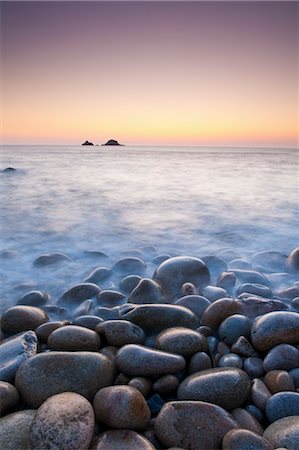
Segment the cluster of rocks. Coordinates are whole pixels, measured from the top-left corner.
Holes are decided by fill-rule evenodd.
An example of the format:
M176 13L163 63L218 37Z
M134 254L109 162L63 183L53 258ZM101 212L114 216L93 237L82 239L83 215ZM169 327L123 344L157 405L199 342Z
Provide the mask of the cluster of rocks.
M94 268L83 282L69 288L57 299L52 299L47 292L37 290L25 293L15 305L4 311L1 318L0 367L0 448L6 450L37 449L148 450L152 449L231 450L269 450L278 449L299 450L299 247L288 255L272 251L256 253L245 260L231 250L200 258L157 254L153 248L129 251L116 261L98 252L105 265ZM50 265L68 263L69 257L57 253L39 256L34 262L37 272ZM155 268L151 277L148 272Z

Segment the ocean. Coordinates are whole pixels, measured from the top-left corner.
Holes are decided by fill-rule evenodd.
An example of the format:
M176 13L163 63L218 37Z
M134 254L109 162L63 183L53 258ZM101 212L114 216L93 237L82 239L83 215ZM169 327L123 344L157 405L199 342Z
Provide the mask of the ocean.
M86 251L104 251L111 257L111 261L127 250L154 246L158 254L181 254L200 257L217 254L224 249L234 250L243 259L257 251L274 250L289 254L299 243L298 197L298 151L290 149L166 147L1 146L0 171L10 166L17 170L0 173L1 193L1 251L2 305L13 304L24 288L44 289L57 296L74 283L79 283L96 264L86 257ZM72 263L63 268L42 270L35 268L32 263L38 256L51 252L63 252L71 258Z

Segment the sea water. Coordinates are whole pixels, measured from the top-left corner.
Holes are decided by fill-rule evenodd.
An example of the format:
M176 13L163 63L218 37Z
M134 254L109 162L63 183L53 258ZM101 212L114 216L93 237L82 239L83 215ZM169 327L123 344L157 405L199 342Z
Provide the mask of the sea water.
M0 173L1 194L1 234L0 251L4 251L0 269L2 280L2 307L14 303L20 294L22 286L48 290L55 298L74 283L81 282L95 265L86 258L85 251L103 251L115 259L123 250L154 246L159 254L182 254L201 257L214 254L224 249L232 249L243 258L257 251L274 250L288 254L299 243L298 197L298 151L290 149L167 147L1 146L0 171L10 166L17 170ZM33 262L38 256L51 252L64 252L74 263L57 269L41 270L33 267ZM13 250L11 259L7 257L7 250Z

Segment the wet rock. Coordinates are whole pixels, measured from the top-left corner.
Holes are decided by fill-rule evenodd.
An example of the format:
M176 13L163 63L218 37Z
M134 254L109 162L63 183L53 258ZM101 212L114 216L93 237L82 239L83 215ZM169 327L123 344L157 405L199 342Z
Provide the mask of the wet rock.
M39 408L32 422L29 435L30 448L35 448L41 450L62 448L65 450L87 450L91 441L95 422L93 409L90 403L81 395L71 392L63 392L47 399Z
M93 300L89 299L87 299L78 305L73 311L72 316L75 317L86 315L90 314L93 308Z
M36 267L42 267L56 265L63 262L70 262L71 260L68 256L62 253L48 253L50 254L45 254L40 256L36 259L35 260L33 264Z
M213 255L208 255L210 256L205 256L200 259L207 265L207 266L211 276L214 279L218 277L220 273L227 271L227 266L226 262L222 259L218 257Z
M281 299L288 300L292 300L297 297L299 296L299 287L298 285L294 285L287 288L280 290L276 292L276 296Z
M86 278L84 281L84 283L90 283L97 284L102 282L106 280L110 277L111 273L111 271L109 268L105 267L98 267L92 271Z
M67 290L61 297L58 301L59 305L73 306L74 307L78 306L82 301L95 297L101 290L96 284L92 283L81 283Z
M245 357L257 357L258 353L256 352L251 344L246 337L242 336L240 336L233 344L231 348L231 351Z
M274 448L267 440L253 432L245 429L231 429L224 437L222 443L222 449L225 450L273 450Z
M79 316L73 319L72 324L75 325L76 325L93 330L95 330L97 326L98 325L103 322L103 319L95 315L82 315L84 316Z
M125 277L120 281L119 286L120 289L127 294L130 294L137 285L138 285L142 278L140 276L136 275L129 275Z
M229 410L242 406L249 396L250 390L250 381L247 374L243 370L236 368L217 368L215 369L209 369L196 373L185 378L178 388L177 397L181 400L199 400L215 404Z
M12 413L0 418L0 448L4 450L24 450L28 448L29 442L29 432L31 424L36 413L36 410L24 410Z
M83 253L84 256L88 258L93 260L109 262L111 260L110 256L106 253L101 251L85 250Z
M292 251L288 257L287 262L288 260L288 265L292 270L297 271L299 270L299 246Z
M208 345L206 337L202 335L198 332L184 327L173 327L165 330L160 333L156 338L155 347L161 350L171 353L177 353L181 355L186 358L190 357L197 352L208 351Z
M128 383L129 386L133 387L141 392L142 395L146 398L151 390L152 384L150 380L144 377L133 377Z
M267 402L265 410L267 417L270 422L274 422L277 420L287 416L299 416L299 392L279 392L270 397Z
M94 314L104 320L115 320L120 318L120 307L118 306L111 308L110 308L99 306L100 307L96 307L94 311Z
M96 352L100 349L101 341L100 336L94 331L89 329L74 325L70 325L61 327L53 331L49 336L47 342L49 348L53 350L70 351L92 351Z
M285 271L287 266L287 255L284 254L280 252L274 251L263 251L261 252L255 253L252 257L253 263L258 265L263 266L274 271Z
M237 290L236 293L237 296L243 293L247 293L259 296L268 298L272 298L273 297L273 293L271 289L267 286L259 284L247 283L243 283L245 284L240 285Z
M14 306L6 310L3 314L1 318L1 329L8 334L16 334L22 332L22 331L33 330L39 326L39 325L48 321L48 316L42 309L30 306L25 306L22 305L18 306Z
M267 351L279 344L285 343L294 344L299 343L299 314L294 312L287 312L272 312L264 315L256 319L253 325L251 333L251 339L254 346L258 351Z
M49 336L53 331L59 328L70 324L70 322L68 321L52 321L41 324L35 330L37 337L40 342L46 343Z
M163 301L161 292L159 287L157 283L153 280L146 278L142 278L138 284L132 291L128 299L129 303L139 304L162 303Z
M263 365L265 372L268 372L272 370L277 370L279 369L288 371L299 366L299 351L296 347L289 344L279 344L271 349L265 357Z
M245 409L241 408L236 408L230 413L238 424L240 428L248 430L259 435L262 435L264 430L263 428L255 417Z
M299 367L297 367L289 371L289 375L291 375L293 379L295 387L295 388L299 388Z
M295 387L294 382L292 377L287 371L279 370L272 370L274 371L270 371L265 375L264 380L264 382L272 394L283 391L294 391Z
M180 298L176 301L175 302L176 305L185 307L189 309L200 319L202 318L204 312L208 307L211 303L208 299L202 296L198 295L187 295Z
M2 417L6 411L11 409L17 405L19 401L19 395L17 389L12 384L2 381L0 381L0 417Z
M169 374L164 376L160 378L154 383L152 387L154 392L156 392L161 395L170 395L170 394L174 395L179 385L179 381L177 377L173 375Z
M236 275L232 272L222 272L219 276L217 281L215 285L224 289L228 292L231 292L233 289L235 285L236 281Z
M189 282L185 282L181 287L181 293L183 296L190 295L198 295L198 290L194 284Z
M240 314L233 314L225 319L220 325L218 331L219 339L223 341L229 345L232 345L241 335L249 339L250 335L252 325L252 321L245 316Z
M118 275L138 275L142 276L144 273L146 269L146 264L139 258L130 257L126 258L123 258L116 262L116 263L111 270L112 270L112 272Z
M173 401L165 404L158 415L155 424L155 433L158 438L164 445L169 447L174 446L194 450L216 449L221 448L221 443L223 438L228 431L237 427L236 423L230 414L219 406L214 405L199 401Z
M281 447L285 448L289 450L298 450L299 434L299 416L288 416L290 417L285 417L276 421L266 428L263 437L267 440L277 449Z
M219 360L217 365L219 366L217 367L231 367L242 368L243 364L242 358L236 354L232 353L230 353L223 355Z
M263 285L268 286L270 285L269 281L266 276L261 273L256 271L250 270L233 269L230 271L234 272L238 280L242 283L260 284Z
M179 372L184 369L186 364L184 359L181 355L168 353L166 352L139 345L130 344L122 347L117 353L115 359L116 368L120 371L128 375L135 376L142 376L161 375Z
M219 299L228 297L227 296L227 294L226 290L220 287L212 286L205 286L201 291L201 292L205 298L206 297L210 302L213 302Z
M262 411L264 411L266 407L266 404L268 400L271 396L272 395L268 388L267 387L263 382L263 381L258 378L257 378L253 380L251 388L251 399L254 404L255 405Z
M99 439L95 450L155 450L155 447L143 436L131 430L109 430L102 434Z
M32 290L34 291L30 291L25 294L18 300L17 304L20 305L24 305L31 306L40 307L46 304L49 300L50 296L46 292L37 290Z
M165 261L170 258L171 258L171 255L167 254L160 254L162 255L158 255L151 260L151 263L157 266L158 265L162 264Z
M192 356L190 360L188 369L188 373L191 374L204 370L212 368L212 363L210 358L207 353L203 352L197 352Z
M147 428L150 422L151 414L146 401L140 391L130 386L109 386L98 391L94 398L93 405L97 421L104 424L109 427L113 428L139 430Z
M138 325L143 329L152 333L161 331L167 328L177 326L181 326L194 329L199 325L199 320L192 311L184 307L176 305L160 304L146 304L136 306L135 308L122 314L122 319L128 320Z
M202 318L202 324L211 328L212 330L216 330L221 322L222 322L228 317L234 314L240 313L241 308L237 301L229 298L220 299L211 304L204 312Z
M113 365L107 357L101 354L93 352L53 352L47 353L41 353L24 362L18 370L15 379L15 385L19 391L25 404L35 407L39 407L46 399L56 394L69 391L78 393L91 400L99 389L112 383L113 375Z
M249 297L245 296L248 294L240 294L246 297L238 298L237 302L240 306L240 312L246 316L252 319L258 316L266 314L275 311L283 311L288 309L288 306L280 300L271 299L267 299L259 297L252 297L250 293Z
M27 360L35 355L37 351L37 339L36 334L32 331L28 331L26 332L1 341L0 348L0 380L9 382L14 380L15 375L19 367Z
M210 276L209 271L205 263L199 259L191 257L179 257L170 258L162 263L155 271L153 278L161 287L163 292L168 299L172 299L179 295L181 286L187 282L192 282L196 287L208 285L210 281Z
M243 368L250 377L254 378L262 376L264 373L263 361L261 358L255 357L248 357L243 360Z
M108 307L109 308L122 305L126 303L127 301L126 296L123 294L117 291L109 290L103 290L96 296L97 305L104 307Z
M96 331L104 334L108 344L109 345L120 347L127 344L142 344L145 339L145 334L143 330L137 325L125 320L109 320L104 322L97 327Z
M233 259L233 260L229 262L228 269L230 270L234 269L249 270L253 269L251 263L247 260L240 258L236 258L238 259Z

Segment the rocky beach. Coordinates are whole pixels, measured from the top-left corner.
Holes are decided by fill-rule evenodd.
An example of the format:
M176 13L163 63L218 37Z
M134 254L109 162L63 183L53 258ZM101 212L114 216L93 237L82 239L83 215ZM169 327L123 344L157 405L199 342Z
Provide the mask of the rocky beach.
M103 252L90 252L90 273L56 298L41 290L29 290L20 295L14 305L4 310L1 317L0 370L0 397L1 403L0 450L46 449L139 450L161 449L222 450L269 450L278 449L299 450L299 247L287 255L275 250L255 252L243 259L236 251L225 249L216 254L192 256L161 254L157 248L146 246L122 252L116 259ZM72 261L66 253L39 254L32 264L36 271L62 270ZM10 262L17 256L10 254Z

